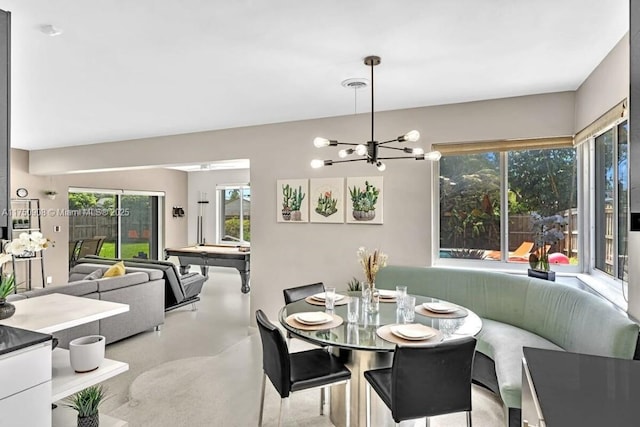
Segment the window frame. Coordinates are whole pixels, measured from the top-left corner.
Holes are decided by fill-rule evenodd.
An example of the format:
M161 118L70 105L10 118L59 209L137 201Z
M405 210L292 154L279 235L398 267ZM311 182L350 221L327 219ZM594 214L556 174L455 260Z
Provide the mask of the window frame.
M250 244L250 241L244 240L244 230L241 225L240 230L241 240L237 242L226 241L222 240L224 228L223 208L225 199L225 192L228 190L240 190L240 195L241 201L243 196L243 191L247 189L250 191L250 183L246 182L242 183L222 184L216 185L216 226L215 230L216 238L216 244L222 246L234 246ZM240 217L243 218L244 210L242 201L240 205Z
M618 240L614 238L614 261L617 265L613 275L610 275L596 267L596 213L597 203L595 183L596 176L596 138L612 130L614 136L613 144L615 148L613 154L617 153L617 147L619 135L618 127L629 120L626 114L614 121L607 126L599 129L597 133L589 137L583 145L587 145L590 153L589 170L590 183L589 196L590 221L589 226L591 232L590 237L590 251L589 262L585 269L585 273L613 288L615 291L622 292L625 301L627 301L626 290L628 283L617 277L618 249ZM616 233L618 228L618 190L616 185L614 188L614 205L613 226ZM629 208L627 214L627 223L629 223Z
M432 181L433 208L432 215L432 265L440 267L449 267L487 269L512 273L526 274L529 267L528 263L507 262L509 232L508 221L508 160L505 154L510 151L519 151L517 149L503 150L499 153L500 159L500 165L501 237L500 249L502 254L502 260L481 260L442 258L440 256L440 201L438 196L440 192L440 163L434 163ZM583 250L578 255L578 265L553 265L553 269L556 273L576 275L584 272L587 259ZM585 247L584 243L584 191L577 191L577 207L579 216L578 233L578 247ZM576 151L577 175L576 189L582 189L583 185L585 169L584 164L584 145L573 145ZM531 147L523 146L518 149L542 149L539 147ZM472 154L474 150L467 152L461 152L460 155ZM517 148L511 143L508 148ZM564 137L558 137L557 141L561 141ZM550 145L543 148L556 148Z

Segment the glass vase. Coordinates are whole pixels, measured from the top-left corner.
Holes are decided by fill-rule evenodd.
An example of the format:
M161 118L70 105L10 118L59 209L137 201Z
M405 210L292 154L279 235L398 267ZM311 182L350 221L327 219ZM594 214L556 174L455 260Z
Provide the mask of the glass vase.
M379 312L379 293L375 287L375 283L368 283L363 286L362 292L363 306L363 311L369 314L374 314Z

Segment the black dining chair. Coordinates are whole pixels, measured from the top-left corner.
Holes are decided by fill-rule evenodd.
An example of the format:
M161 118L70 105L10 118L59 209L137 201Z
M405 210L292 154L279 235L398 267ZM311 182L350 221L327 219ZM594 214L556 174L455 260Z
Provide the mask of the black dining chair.
M364 377L368 383L366 389L366 426L371 427L371 389L373 388L381 399L390 410L396 425L404 420L426 417L426 425L429 426L429 417L444 414L466 411L467 426L471 427L471 378L476 342L475 337L467 337L428 347L410 347L396 346L392 367L388 368L365 371Z
M337 357L321 349L316 349L293 353L289 353L286 342L280 330L272 324L262 310L256 310L256 319L262 343L263 355L263 374L260 409L258 425L262 426L264 407L266 380L267 376L281 397L278 426L282 426L283 414L283 401L288 398L291 393L314 388L322 388L329 385L345 384L346 427L350 425L350 384L351 372Z
M285 305L301 300L309 296L319 293L324 292L325 290L323 282L318 282L316 283L283 289L283 293ZM286 335L288 339L293 338L288 330Z
M312 295L319 293L326 291L325 290L323 282L319 282L311 284L305 285L284 289L283 293L285 304L289 304L300 300Z

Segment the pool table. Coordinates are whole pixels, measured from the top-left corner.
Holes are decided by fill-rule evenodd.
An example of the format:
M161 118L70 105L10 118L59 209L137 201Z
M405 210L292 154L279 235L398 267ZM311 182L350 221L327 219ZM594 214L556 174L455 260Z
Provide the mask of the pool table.
M249 247L214 245L198 245L181 248L165 248L165 260L172 256L178 257L179 261L181 274L186 274L190 265L200 265L201 269L203 275L208 277L208 267L213 266L232 267L237 269L240 273L242 285L240 290L244 293L250 292L250 251Z

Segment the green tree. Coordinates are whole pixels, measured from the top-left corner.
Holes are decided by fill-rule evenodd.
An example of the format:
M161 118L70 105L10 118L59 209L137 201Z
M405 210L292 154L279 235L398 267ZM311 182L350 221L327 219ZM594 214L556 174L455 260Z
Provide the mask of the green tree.
M492 249L499 248L500 238L500 165L498 153L482 153L478 154L444 157L440 162L440 227L441 247L460 248Z
M575 208L577 204L576 191L577 182L576 175L576 150L572 148L560 148L556 149L512 151L508 153L508 176L509 188L515 197L509 199L510 214L537 212L543 216L547 216L559 213L571 208Z
M233 217L225 220L225 235L236 237L240 237L240 221L238 217ZM246 241L250 241L250 220L246 219L242 221L243 223L243 239Z
M98 200L94 193L69 193L68 199L69 201L69 210L75 210L88 209L96 206Z
M227 193L226 201L231 201L236 200L240 198L240 190L238 189L233 189Z

